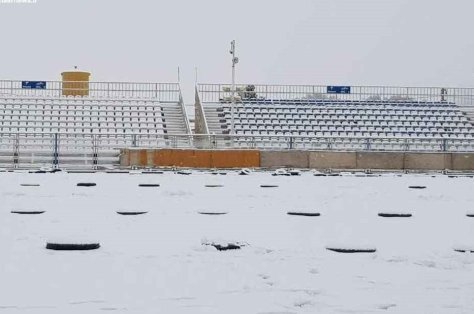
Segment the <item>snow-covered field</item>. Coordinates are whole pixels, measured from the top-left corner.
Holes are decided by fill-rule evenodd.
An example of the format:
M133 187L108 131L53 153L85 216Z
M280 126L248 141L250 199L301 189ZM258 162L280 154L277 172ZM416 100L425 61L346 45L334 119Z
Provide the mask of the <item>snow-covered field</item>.
M272 177L268 171L239 177L234 171L222 176L196 171L188 176L166 172L162 174L60 174L0 173L0 313L202 313L474 313L474 254L455 252L456 248L474 249L474 219L466 216L474 211L474 179L466 177L451 178L441 175L402 175L388 174L378 177L358 177L351 175L336 177L315 177L309 171L298 177ZM51 241L100 241L100 250L79 252L45 250L45 243ZM235 241L248 244L240 250L220 251L202 243ZM377 248L374 254L342 254L326 250L330 247ZM320 217L287 216L287 211L313 211L321 213ZM413 214L412 218L384 218L377 215L381 212ZM12 215L11 210L45 210L41 215ZM140 216L120 216L115 211L149 211ZM139 183L160 183L160 187L138 188ZM97 187L76 187L78 182L95 182ZM228 212L224 215L202 215L198 212ZM278 188L261 188L260 184L277 184ZM427 189L408 189L409 185L424 185ZM20 186L23 182L41 186Z

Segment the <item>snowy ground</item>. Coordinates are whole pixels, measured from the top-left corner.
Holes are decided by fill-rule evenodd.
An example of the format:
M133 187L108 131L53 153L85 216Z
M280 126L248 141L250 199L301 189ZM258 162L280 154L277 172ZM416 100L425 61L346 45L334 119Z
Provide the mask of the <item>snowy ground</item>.
M273 177L268 173L253 173L249 176L239 176L232 172L225 176L196 172L189 176L170 174L46 174L0 173L0 313L209 313L474 313L474 254L455 253L454 248L474 248L474 219L465 215L474 211L474 179L465 177L451 178L440 175L384 175L380 177L315 177L308 172L299 177ZM95 251L67 252L45 250L45 242L55 240L99 241L103 247ZM220 252L201 243L214 240L245 242L249 245L240 250ZM375 254L341 254L326 250L326 246L376 247ZM413 213L411 218L378 218L378 212ZM320 211L321 217L287 216L286 211ZM43 215L15 215L10 210L46 210ZM149 211L142 216L119 216L117 210ZM226 211L228 215L200 215L198 211ZM96 182L96 188L76 187L77 182ZM138 183L160 183L160 188L139 188ZM408 185L426 185L425 190L410 190ZM278 188L260 188L260 184L278 184ZM39 187L20 186L21 183L39 183ZM224 187L206 188L205 184L220 184Z

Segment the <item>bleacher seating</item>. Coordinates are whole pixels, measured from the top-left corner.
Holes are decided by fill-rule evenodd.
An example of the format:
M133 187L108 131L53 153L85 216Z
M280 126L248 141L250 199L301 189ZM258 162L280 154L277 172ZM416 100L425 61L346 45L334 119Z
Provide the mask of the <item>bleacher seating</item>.
M474 139L474 129L469 119L455 104L443 102L385 101L306 100L260 100L251 99L237 102L234 109L234 126L236 135L253 135L258 137L251 139L255 147L287 147L287 143L279 143L278 136L289 135L302 137L293 139L292 148L321 148L358 149L367 148L367 139L370 139L371 149L401 149L409 142L412 149L423 150L439 149L443 143L442 138L449 138L448 144L452 150L461 150L472 149L470 139ZM227 100L216 103L204 103L204 109L210 133L221 134L229 134L231 122L231 105ZM243 138L235 141L247 146L249 139ZM280 137L280 142L289 140ZM426 140L431 138L441 138L438 140ZM386 141L391 138L395 140Z
M111 157L115 161L110 164L118 163L118 147L128 147L136 145L157 147L163 144L168 135L189 133L186 127L186 117L180 104L176 101L160 101L154 98L113 98L70 96L64 97L25 96L0 94L0 162L11 164L16 139L21 158L24 158L17 163L40 163L43 159L45 164L51 164L54 142L54 134L58 134L60 159L63 164L68 160L72 163L76 163L79 155L93 162L91 156L98 153L107 160L103 162L108 165ZM98 152L93 151L94 147Z
M48 98L8 96L2 96L0 100L0 132L5 133L21 132L28 133L71 133L116 134L185 134L186 132L183 114L177 103L162 103L156 100L144 99L104 99L76 97Z

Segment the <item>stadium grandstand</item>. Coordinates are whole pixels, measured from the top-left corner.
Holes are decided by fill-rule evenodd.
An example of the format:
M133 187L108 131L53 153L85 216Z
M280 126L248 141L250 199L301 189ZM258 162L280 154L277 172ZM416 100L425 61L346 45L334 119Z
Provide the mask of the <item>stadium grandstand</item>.
M267 149L280 149L366 151L418 151L441 152L469 152L474 150L474 135L472 106L474 102L474 89L450 88L365 87L359 86L311 86L239 85L233 89L231 85L219 84L201 84L196 87L196 129L198 133L213 134L212 139L208 144L214 147L233 147Z
M113 167L128 165L121 161L121 149L160 149L167 148L278 151L297 150L308 151L371 152L395 152L466 153L474 151L474 128L472 123L474 98L474 88L426 88L359 86L257 85L197 84L195 92L195 111L194 124L190 125L179 83L89 82L90 73L76 70L62 73L62 81L0 81L0 166L7 168L47 167L88 168ZM156 157L141 157L148 160Z
M5 167L21 168L31 166L94 167L119 165L119 147L165 147L178 144L170 142L177 139L169 136L175 134L190 134L190 128L179 84L175 83L90 82L88 72L73 71L62 73L62 81L0 81L0 164Z

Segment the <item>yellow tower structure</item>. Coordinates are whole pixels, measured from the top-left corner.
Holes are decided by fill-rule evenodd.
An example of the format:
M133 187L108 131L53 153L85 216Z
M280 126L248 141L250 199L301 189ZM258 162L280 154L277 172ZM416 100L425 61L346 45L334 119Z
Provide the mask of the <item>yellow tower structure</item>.
M62 96L89 96L89 83L90 73L82 71L75 70L73 71L67 71L61 73L62 77Z

